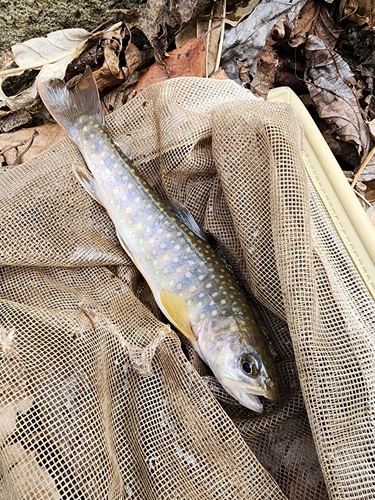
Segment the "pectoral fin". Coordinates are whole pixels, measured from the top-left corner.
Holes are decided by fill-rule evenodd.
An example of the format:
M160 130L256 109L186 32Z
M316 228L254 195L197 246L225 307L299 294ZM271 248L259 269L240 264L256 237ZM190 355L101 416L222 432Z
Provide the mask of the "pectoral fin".
M95 180L91 172L86 168L81 166L73 165L72 168L74 174L77 179L86 191L100 204L104 206L98 195L95 184Z
M178 294L162 289L160 293L161 301L169 317L173 323L188 339L192 341L196 341L193 331L192 331L188 315L187 307L186 303Z

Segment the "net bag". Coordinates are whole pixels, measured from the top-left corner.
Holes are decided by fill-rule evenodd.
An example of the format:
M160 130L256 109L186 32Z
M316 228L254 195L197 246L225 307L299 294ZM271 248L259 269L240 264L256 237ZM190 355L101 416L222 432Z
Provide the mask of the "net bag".
M0 499L12 499L279 499L374 498L375 490L373 468L375 391L373 326L375 314L372 296L308 173L302 129L295 110L289 103L260 101L233 82L179 77L150 87L108 118L107 125L116 142L131 149L137 168L160 195L179 199L214 239L221 254L257 310L277 364L281 389L279 401L266 401L264 414L258 415L241 406L224 391L186 341L180 338L164 321L145 282L117 242L115 230L104 209L86 194L74 177L70 166L84 164L79 152L67 138L29 162L0 173L0 343Z

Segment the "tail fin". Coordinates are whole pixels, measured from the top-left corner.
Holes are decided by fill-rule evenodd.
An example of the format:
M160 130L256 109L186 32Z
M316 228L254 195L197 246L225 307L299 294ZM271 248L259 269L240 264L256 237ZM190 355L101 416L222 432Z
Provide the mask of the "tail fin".
M86 117L104 124L104 117L101 108L98 89L90 67L87 67L83 75L74 90L69 91L64 82L59 79L52 79L39 83L38 88L39 94L46 107L53 117L67 132L73 141L75 140L77 126L77 122L84 123Z

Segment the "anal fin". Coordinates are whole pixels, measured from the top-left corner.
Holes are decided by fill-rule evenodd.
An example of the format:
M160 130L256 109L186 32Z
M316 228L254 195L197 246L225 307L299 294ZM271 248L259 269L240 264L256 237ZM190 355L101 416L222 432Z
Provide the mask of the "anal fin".
M121 246L125 251L136 266L137 266L137 264L126 243L116 228L116 234Z
M83 187L90 195L94 199L101 205L104 206L104 205L100 199L97 192L95 183L95 179L91 172L86 168L81 166L73 165L72 169L75 176L79 182Z

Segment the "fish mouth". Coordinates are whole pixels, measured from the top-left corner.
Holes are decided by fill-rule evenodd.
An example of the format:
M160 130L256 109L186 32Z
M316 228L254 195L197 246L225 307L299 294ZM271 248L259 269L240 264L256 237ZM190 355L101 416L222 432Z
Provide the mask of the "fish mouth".
M239 394L233 396L242 404L242 405L258 413L262 413L263 409L263 405L260 401L257 395L246 393L237 393Z
M263 405L260 401L258 395L253 392L257 392L262 396L265 394L257 388L251 388L252 392L246 392L249 391L249 384L242 383L232 379L226 377L221 380L221 382L226 391L236 399L240 403L244 406L260 414L263 410Z

